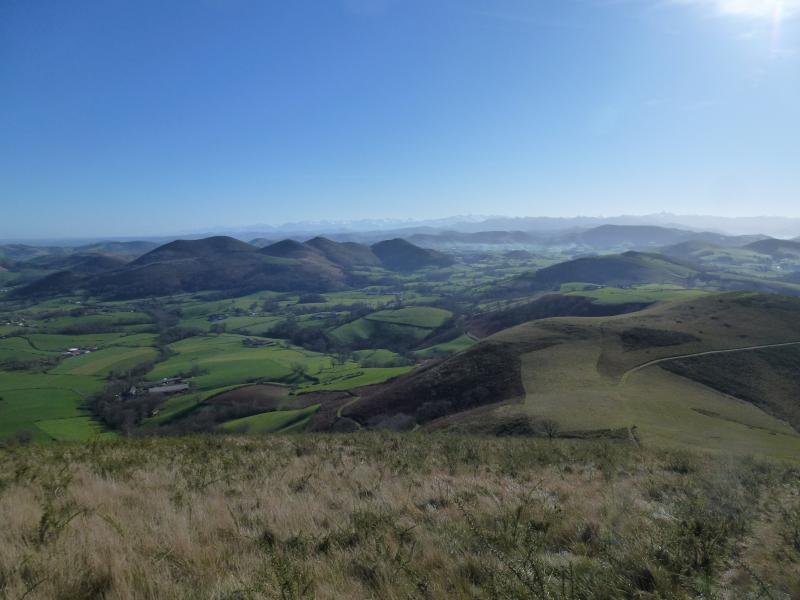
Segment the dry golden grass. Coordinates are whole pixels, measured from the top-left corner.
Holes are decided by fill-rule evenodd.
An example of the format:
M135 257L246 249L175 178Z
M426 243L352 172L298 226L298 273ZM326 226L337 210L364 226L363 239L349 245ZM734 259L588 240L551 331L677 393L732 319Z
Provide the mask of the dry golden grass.
M0 450L0 598L321 598L634 598L743 597L788 598L800 595L796 575L800 542L791 536L800 526L798 472L793 467L680 453L652 452L624 444L434 435L357 434L352 436L218 437L136 439L90 445L8 446Z

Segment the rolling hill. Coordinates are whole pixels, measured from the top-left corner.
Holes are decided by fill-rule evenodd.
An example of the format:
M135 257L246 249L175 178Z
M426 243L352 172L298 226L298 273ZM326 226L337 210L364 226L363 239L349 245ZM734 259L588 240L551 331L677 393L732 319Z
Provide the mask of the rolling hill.
M407 272L426 267L445 267L453 264L453 259L445 254L433 250L421 248L403 239L398 238L382 241L372 245L371 250L379 259L385 268L396 271Z
M218 257L223 255L244 254L252 254L257 250L250 245L230 237L222 236L216 236L198 240L178 240L165 244L154 249L133 261L131 266L140 266L176 260L192 260L207 257Z
M258 251L262 254L282 258L317 261L326 260L323 254L315 248L306 244L290 239L286 239L266 246Z
M154 249L160 245L156 243L148 241L104 241L76 247L73 251L75 253L84 254L88 253L95 254L99 254L126 259L134 259Z
M770 238L754 242L746 246L747 249L776 258L800 258L800 241L775 239Z
M69 253L67 249L58 247L40 246L35 246L24 244L5 244L0 246L0 257L15 261L25 261L40 256L57 255L61 255Z
M345 288L344 276L340 269L330 268L305 260L278 258L259 253L257 248L232 238L220 236L199 240L179 240L164 245L115 270L92 276L81 277L71 271L62 272L14 291L15 296L23 296L59 293L67 289L83 289L97 296L124 299L205 290L234 290L243 291L265 289L280 291L328 291Z
M382 266L381 261L372 249L365 245L352 242L335 242L329 239L322 237L316 237L304 243L316 249L332 262L346 268L350 268L362 266Z
M657 254L630 251L622 254L586 257L580 258L550 266L531 273L522 274L506 282L497 288L510 292L543 291L557 289L565 283L580 282L614 286L627 286L646 283L677 284L684 285L700 274L696 268Z
M664 247L659 249L659 253L671 258L708 268L719 268L728 269L732 267L738 267L742 269L759 269L769 264L771 258L753 249L749 246L724 246L716 243L693 240Z
M445 266L452 263L452 259L435 251L421 248L401 239L390 240L376 243L373 247L353 242L336 242L323 237L317 237L303 243L288 239L266 246L259 251L263 254L284 258L291 258L323 263L345 269L351 269L361 267L381 267L394 271L412 271L431 266Z
M95 294L121 298L157 295L204 290L232 290L245 291L265 289L279 291L330 291L345 288L345 277L340 268L308 258L286 258L271 256L242 241L220 236L200 240L176 241L153 250L122 269L90 279L85 287Z
M49 255L36 257L25 262L23 267L55 271L70 271L77 274L96 274L120 268L125 265L128 261L118 257L94 253L76 253L65 255Z
M0 245L0 255L16 261L27 261L38 258L74 255L101 255L131 260L157 247L157 243L144 241L106 241L78 246L37 246L26 244L8 244Z
M640 312L608 317L544 319L501 331L463 353L363 392L341 410L341 417L365 426L464 430L488 433L541 433L546 431L570 437L615 436L633 437L651 445L670 447L695 446L721 452L796 458L800 452L800 387L794 375L800 367L800 299L757 293L722 293L656 306Z
M13 290L16 297L51 294L81 289L102 297L123 299L207 290L225 290L245 293L256 290L325 292L346 289L350 283L349 270L361 266L382 266L397 270L413 270L427 266L449 264L451 259L439 253L423 249L401 240L378 244L382 257L377 256L368 246L352 243L339 243L318 237L305 243L288 239L260 248L230 237L216 236L197 240L177 240L158 247L126 264L119 258L95 255L42 256L36 259L40 264L61 267L63 271Z

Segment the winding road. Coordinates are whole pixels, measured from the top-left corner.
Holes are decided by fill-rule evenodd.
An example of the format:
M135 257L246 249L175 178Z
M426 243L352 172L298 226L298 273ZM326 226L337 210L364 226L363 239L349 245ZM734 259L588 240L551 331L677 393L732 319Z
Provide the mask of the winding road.
M631 369L624 373L620 380L620 385L624 384L632 374L649 367L658 364L675 360L713 355L765 349L800 345L800 341L760 345L727 349L706 351L695 353L659 358L643 363Z

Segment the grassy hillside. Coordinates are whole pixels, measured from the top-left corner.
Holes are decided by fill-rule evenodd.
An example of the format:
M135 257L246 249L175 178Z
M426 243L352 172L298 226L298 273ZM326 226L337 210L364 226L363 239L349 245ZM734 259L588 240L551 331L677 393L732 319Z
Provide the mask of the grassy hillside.
M306 408L290 410L279 410L262 413L228 421L221 426L223 430L247 433L274 433L283 431L289 428L301 426L308 422L313 414L319 409L319 403Z
M453 315L450 311L432 307L417 306L405 308L376 311L366 316L331 330L331 336L342 343L353 344L366 343L370 342L378 346L385 344L415 345L430 335L432 331L444 324Z
M137 439L111 443L0 447L0 513L5 527L0 528L0 595L35 600L57 598L319 598L533 599L574 598L792 598L800 594L799 494L797 469L750 460L736 461L684 452L661 452L622 443L443 436L358 434L353 436L209 437Z
M568 261L544 268L532 273L522 275L508 282L504 287L507 291L541 291L559 289L561 285L573 282L582 282L610 286L627 286L650 283L683 285L699 275L698 271L690 266L659 255L631 251L623 254L587 257Z
M790 424L796 431L800 430L800 345L790 347L762 349L750 352L708 355L671 361L664 364L664 368L672 372L694 380L727 394L749 401Z
M438 365L416 371L366 393L341 413L364 424L396 423L403 414L403 428L421 424L430 427L493 433L515 430L537 435L630 435L650 444L675 447L698 447L734 454L756 453L785 458L800 457L800 435L786 420L798 405L791 380L791 354L787 356L781 384L760 385L755 380L744 395L734 398L728 389L714 389L692 372L685 373L698 381L665 370L656 360L715 351L800 341L800 299L749 293L706 295L691 300L660 305L638 313L608 317L544 319L502 331L474 347ZM746 351L730 356L743 378L758 368L763 382L776 374L766 369L757 351ZM776 354L793 352L791 346L770 350ZM771 359L770 365L785 364Z

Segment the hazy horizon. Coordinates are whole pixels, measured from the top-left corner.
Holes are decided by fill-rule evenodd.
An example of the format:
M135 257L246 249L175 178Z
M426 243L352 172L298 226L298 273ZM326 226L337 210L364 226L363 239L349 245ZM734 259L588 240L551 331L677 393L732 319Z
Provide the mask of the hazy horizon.
M541 215L453 215L436 219L375 219L296 221L273 224L269 223L255 223L239 226L210 225L193 230L180 230L113 235L100 232L84 235L13 237L0 237L0 243L18 243L34 245L79 245L85 243L103 241L165 240L222 235L237 237L246 241L260 235L280 237L328 235L384 232L391 233L429 229L433 232L457 231L466 232L514 230L537 232L561 232L573 229L589 229L602 225L639 225L712 232L733 235L763 234L779 238L792 238L800 236L800 218L775 215L731 216L663 213L606 215L575 215L560 217Z
M157 3L80 1L66 4L52 0L39 3L9 2L0 7L0 239L149 236L292 222L414 218L424 220L468 213L551 216L672 213L735 216L779 214L800 218L800 174L796 158L800 127L800 2L796 0L645 0L637 3L594 0L532 4L518 0L425 3L412 0L338 0L331 2L263 3L250 0Z

